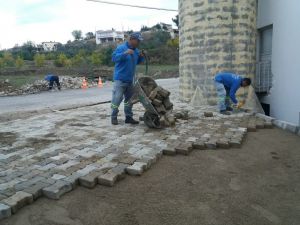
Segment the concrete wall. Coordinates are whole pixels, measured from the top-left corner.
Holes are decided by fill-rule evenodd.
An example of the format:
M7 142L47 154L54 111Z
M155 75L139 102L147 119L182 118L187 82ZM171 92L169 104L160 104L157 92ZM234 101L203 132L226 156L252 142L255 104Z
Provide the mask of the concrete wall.
M216 101L212 78L216 72L221 71L235 72L247 76L254 77L255 69L255 53L256 47L255 43L256 37L256 0L179 0L180 38L180 62L179 66L180 74L180 93L182 100L189 102L197 86L199 86L203 95L209 104L215 104Z
M265 103L270 104L270 115L280 120L282 120L299 125L300 99L300 0L258 0L257 28L262 28L273 23L272 61L273 84L270 95L261 99Z

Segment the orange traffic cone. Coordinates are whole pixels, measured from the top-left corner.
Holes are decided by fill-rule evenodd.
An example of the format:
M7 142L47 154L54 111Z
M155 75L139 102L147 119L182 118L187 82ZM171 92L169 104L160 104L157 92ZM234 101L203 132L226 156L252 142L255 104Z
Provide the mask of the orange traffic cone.
M84 89L88 88L88 84L86 78L84 77L81 88Z
M103 85L101 77L99 77L98 83L98 87L101 88L103 87Z

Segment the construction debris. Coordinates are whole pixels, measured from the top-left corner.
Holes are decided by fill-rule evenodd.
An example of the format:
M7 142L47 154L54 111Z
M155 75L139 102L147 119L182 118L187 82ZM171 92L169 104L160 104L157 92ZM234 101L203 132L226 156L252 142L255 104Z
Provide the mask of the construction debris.
M48 89L48 81L44 80L36 80L34 83L30 84L26 84L22 86L18 89L14 89L12 85L7 81L1 81L0 84L0 96L12 96L17 95L34 94L40 92L49 90ZM81 88L81 87L84 77L77 77L63 76L59 77L62 90L63 89L77 89ZM97 85L97 81L91 80L88 81L88 86L91 87L96 87Z

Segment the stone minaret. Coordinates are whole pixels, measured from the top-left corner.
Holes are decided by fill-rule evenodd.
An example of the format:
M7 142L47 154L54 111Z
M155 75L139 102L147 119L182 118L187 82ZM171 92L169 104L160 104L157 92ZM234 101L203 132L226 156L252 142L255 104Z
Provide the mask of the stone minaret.
M256 0L179 0L180 40L180 95L183 101L190 101L198 85L202 95L208 104L215 104L215 93L212 79L215 73L223 71L236 73L253 78L255 73L256 27Z

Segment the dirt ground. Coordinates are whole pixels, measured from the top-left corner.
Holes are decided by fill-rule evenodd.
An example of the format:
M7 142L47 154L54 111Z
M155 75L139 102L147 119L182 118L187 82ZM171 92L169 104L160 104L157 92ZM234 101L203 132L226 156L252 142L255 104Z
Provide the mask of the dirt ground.
M141 177L128 177L112 188L99 186L91 190L80 187L76 190L63 196L61 200L53 201L42 198L33 204L22 209L17 214L6 220L0 222L1 225L117 225L201 225L267 225L271 224L288 225L300 225L300 138L294 135L278 129L266 130L249 133L241 149L194 151L188 156L165 156L155 165Z

